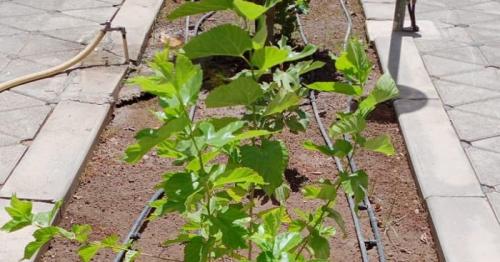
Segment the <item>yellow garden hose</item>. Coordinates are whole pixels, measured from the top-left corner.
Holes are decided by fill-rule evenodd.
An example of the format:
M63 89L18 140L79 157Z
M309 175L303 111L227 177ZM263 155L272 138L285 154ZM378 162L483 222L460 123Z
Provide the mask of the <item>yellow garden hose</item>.
M71 59L61 64L45 70L39 72L26 75L10 80L0 84L0 93L8 89L33 81L49 77L63 72L72 66L76 64L82 60L90 54L97 46L101 41L105 35L108 30L108 26L104 27L106 28L100 30L93 40L79 53Z

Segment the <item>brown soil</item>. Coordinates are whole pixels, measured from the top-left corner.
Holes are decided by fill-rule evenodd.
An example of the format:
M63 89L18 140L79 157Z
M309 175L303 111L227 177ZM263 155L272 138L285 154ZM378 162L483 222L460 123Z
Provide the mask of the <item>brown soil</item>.
M65 208L59 225L66 228L76 223L93 225L94 231L93 238L98 239L111 234L126 235L131 225L154 192L154 188L162 173L172 168L169 162L150 153L137 165L128 165L121 160L125 148L134 141L133 136L142 128L160 125L149 112L157 107L155 98L115 108L112 120L103 133L75 192ZM370 197L377 214L383 237L383 241L388 261L438 261L426 210L418 193L412 175L405 145L392 106L386 103L375 111L369 120L367 134L371 136L386 133L390 135L397 150L397 156L385 157L378 154L363 152L356 157L357 164L370 174ZM286 175L294 191L298 191L303 185L321 178L333 178L336 174L336 167L332 160L319 154L303 151L302 144L305 139L311 139L319 143L323 142L316 124L311 116L311 125L307 132L297 135L285 133L279 137L286 142L290 152L290 163ZM306 33L312 43L331 50L340 50L344 34L345 22L338 1L322 0L311 0L311 13L303 18ZM142 252L161 258L143 257L140 261L162 261L166 258L182 260L182 246L176 246L166 249L161 246L162 241L174 236L182 221L179 217L171 216L148 223L136 245ZM343 238L340 232L332 241L332 261L361 261L351 217L345 198L340 197L337 208L347 222L347 235ZM177 5L169 0L158 21L145 54L146 59L162 46L159 41L162 35L182 36L183 21L167 22L162 16ZM48 249L42 256L42 261L79 261L75 252L77 246L63 239L50 242ZM333 94L321 93L318 98L318 105L325 123L331 123L335 118L335 113L344 109L347 102L345 98ZM356 1L351 1L352 16L354 20L354 34L364 38L364 23L361 8ZM298 192L294 192L287 203L291 207L311 208L311 203L303 200ZM232 16L222 12L211 18L205 28L222 21L234 21ZM201 102L197 113L199 117L216 114L227 114L232 112L206 110ZM366 212L359 211L366 237L371 238L370 229ZM100 253L94 261L111 261L115 257L109 252ZM376 250L368 251L372 261L376 260ZM369 53L376 65L377 59L371 48ZM372 80L381 73L377 65ZM312 113L306 104L305 109Z

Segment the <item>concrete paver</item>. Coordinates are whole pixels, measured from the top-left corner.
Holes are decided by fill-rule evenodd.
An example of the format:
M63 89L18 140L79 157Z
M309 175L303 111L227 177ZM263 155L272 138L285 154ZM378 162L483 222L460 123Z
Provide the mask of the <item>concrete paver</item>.
M413 69L414 73L402 74L396 70L395 78L403 96L394 102L400 123L421 192L426 201L436 234L436 238L444 261L500 261L500 255L500 68L500 2L495 0L419 0L417 4L417 20L421 30L417 33L404 33L404 37L415 44L417 51L412 48L401 48L401 41L390 30L390 26L381 27L392 22L392 17L382 21L372 13L383 14L382 8L388 8L386 4L372 0L362 0L366 9L368 2L378 7L368 16L367 29L370 40L374 41L384 70L393 73L385 64L394 63L398 68L413 68L406 65L404 61L412 61L414 68L421 56L426 73ZM408 86L421 91L422 96L407 97ZM432 93L429 83L421 79L430 79L439 96L422 95ZM425 37L434 34L428 25L430 21L438 31L437 37Z
M1 147L0 148L0 155L2 156L0 159L0 184L4 183L26 150L26 146L19 144L14 145Z
M19 198L49 201L57 201L64 198L72 185L93 145L95 140L104 124L110 108L109 104L100 105L67 101L62 101L57 106L51 116L27 151L23 159L0 190L0 197L9 197L15 193Z
M486 262L497 261L500 256L500 228L497 220L486 198L470 197L433 197L427 200L428 209L434 222L434 226L435 230L440 237L438 240L445 261L476 262Z

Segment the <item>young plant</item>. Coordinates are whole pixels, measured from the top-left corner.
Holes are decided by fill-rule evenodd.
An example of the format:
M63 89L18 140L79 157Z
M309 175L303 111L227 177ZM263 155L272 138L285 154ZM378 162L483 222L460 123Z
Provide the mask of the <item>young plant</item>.
M394 151L387 136L368 138L363 136L367 117L377 104L392 98L398 93L393 82L388 75L381 78L372 92L363 98L363 92L371 67L361 44L354 39L347 50L337 59L336 66L345 76L346 82L316 82L306 86L301 80L301 75L324 66L322 62L305 59L317 50L310 44L300 51L293 50L283 37L275 47L268 42L265 13L279 1L268 1L263 5L241 0L202 0L184 4L168 16L174 18L219 10L232 10L249 22L257 21L257 32L251 32L230 24L221 25L193 38L170 62L168 50L158 53L150 64L155 74L135 78L131 80L147 92L157 96L161 110L155 114L163 122L160 127L141 130L136 136L136 143L127 148L125 161L136 163L151 150L156 150L159 157L172 158L175 164L183 167L179 171L165 173L158 186L164 190L164 196L151 204L155 208L152 219L175 213L181 214L185 222L176 238L163 242L166 246L176 243L184 244L184 261L210 261L225 258L241 261L328 261L330 256L329 238L335 234L335 228L325 224L331 218L343 229L342 217L334 210L338 190L343 190L360 202L365 197L368 180L366 173L362 170L342 172L334 181L325 180L304 187L304 197L323 201L322 206L313 212L298 209L293 216L285 204L290 190L285 182L284 173L288 163L288 151L284 143L274 137L286 127L293 132L305 131L308 124L307 114L298 106L310 89L341 93L355 97L360 102L356 111L338 114L339 118L330 128L330 134L335 141L333 148L306 142L305 148L344 159L351 157L361 148L389 154ZM39 225L27 203L14 198L11 207L21 212L9 212L12 218L5 230L12 231L30 225L40 226L40 230L54 230L53 234L36 233L28 258L45 243L55 236L61 236L81 243L79 254L83 261L88 261L103 247L116 251L126 250L130 262L140 253L131 246L117 244L117 238L113 237L97 242L88 242L90 227L78 226L70 231L44 224ZM230 117L191 120L189 110L196 104L203 81L203 73L199 65L193 64L192 60L214 56L235 56L247 64L247 68L228 79L227 84L216 87L208 94L205 103L208 107L245 107L245 112L240 118ZM255 212L255 198L257 191L276 199L281 205Z

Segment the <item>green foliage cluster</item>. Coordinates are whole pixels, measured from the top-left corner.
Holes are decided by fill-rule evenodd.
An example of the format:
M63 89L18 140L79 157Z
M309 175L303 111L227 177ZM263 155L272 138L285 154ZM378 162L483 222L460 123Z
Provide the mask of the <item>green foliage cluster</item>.
M184 4L170 14L170 19L217 10L231 10L248 21L257 21L258 27L254 33L230 24L221 25L195 37L171 60L168 49L158 53L150 63L155 75L135 77L132 81L144 91L157 96L162 110L154 114L164 123L158 128L148 128L137 133L136 142L126 150L126 162L137 163L148 151L155 150L160 157L173 159L176 165L183 166L180 171L164 173L158 187L164 190L164 196L150 205L155 208L151 220L173 213L181 214L185 221L176 238L163 242L166 246L178 243L184 244L184 261L192 262L210 261L225 258L241 261L328 261L330 256L329 238L339 229L344 230L344 222L334 207L339 190L346 192L359 202L365 197L369 176L362 170L354 172L344 171L337 178L307 185L303 190L303 197L321 202L320 207L312 211L298 209L289 211L286 204L290 189L284 179L284 172L288 165L289 153L285 144L275 136L286 129L296 133L306 130L309 122L308 114L299 106L309 91L334 92L351 96L359 103L355 112L338 113L338 119L329 127L329 134L335 142L332 148L305 140L304 148L347 161L347 157L363 149L390 155L395 153L388 136L367 137L363 135L368 115L377 105L399 95L394 82L387 74L381 77L372 91L367 94L365 86L372 67L360 42L353 39L346 50L336 60L335 66L346 78L341 82L318 82L306 84L301 80L304 74L323 67L324 63L310 59L317 47L309 45L298 51L287 45L286 37L273 46L267 40L266 12L280 1L268 0L262 5L242 0L203 0ZM97 241L87 240L92 228L88 225L75 225L69 231L50 225L60 204L50 212L33 214L30 202L19 200L14 196L7 210L12 219L1 228L11 233L29 225L36 226L35 240L26 247L25 258L29 258L48 241L55 237L67 238L80 244L79 255L83 261L90 261L99 250L105 248L117 251L127 250L126 261L132 261L141 253L130 245L119 244L116 235ZM246 109L240 118L231 117L207 118L194 121L189 117L189 110L196 104L204 78L202 68L192 60L215 56L228 56L238 58L248 67L211 91L205 101L208 108L239 107ZM280 202L279 206L255 211L257 191ZM329 220L334 221L337 227L330 226ZM352 137L352 141L345 139L345 135Z

